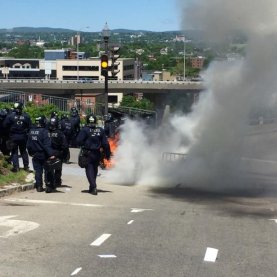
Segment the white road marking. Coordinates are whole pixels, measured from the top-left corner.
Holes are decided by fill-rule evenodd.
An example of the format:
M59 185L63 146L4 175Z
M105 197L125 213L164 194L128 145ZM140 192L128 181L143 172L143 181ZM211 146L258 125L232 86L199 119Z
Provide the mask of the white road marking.
M133 213L139 213L140 212L154 210L152 209L144 209L136 208L132 208L131 211Z
M102 235L97 239L90 244L92 246L99 246L112 235L110 234L104 234Z
M275 221L275 223L277 223L277 219L270 219L268 220Z
M7 238L11 236L15 236L21 234L22 234L35 229L39 227L39 224L34 222L29 221L17 220L11 220L10 218L16 217L18 215L11 215L9 216L1 216L0 219L0 226L10 227L11 229L5 232L1 235L0 234L0 238Z
M252 161L262 162L276 164L277 162L277 161L270 160L266 160L253 158L241 157L241 160Z
M101 258L116 258L116 255L108 254L110 255L97 255Z
M133 223L134 221L135 220L131 220L127 223L128 225Z
M204 259L204 261L212 262L216 262L215 261L217 257L218 251L218 249L207 247L206 253Z
M76 269L71 273L71 276L77 275L82 269L82 267L80 267Z
M104 205L92 204L75 203L65 202L56 201L44 200L37 200L25 199L7 198L8 199L4 199L4 201L11 202L17 202L41 204L50 204L67 205L77 206L94 207L101 207Z

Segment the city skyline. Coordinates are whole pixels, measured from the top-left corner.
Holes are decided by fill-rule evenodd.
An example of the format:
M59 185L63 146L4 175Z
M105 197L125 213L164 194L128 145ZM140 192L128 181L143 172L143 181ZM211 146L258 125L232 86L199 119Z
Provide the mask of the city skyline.
M123 0L119 1L107 0L81 0L77 1L69 0L24 0L26 1L16 0L5 1L1 0L1 5L2 11L11 11L2 13L0 29L11 29L17 27L45 27L70 29L78 31L97 32L102 30L106 22L107 22L110 29L123 29L140 30L155 31L159 32L164 31L174 31L181 30L181 15L177 0L143 0L137 1Z

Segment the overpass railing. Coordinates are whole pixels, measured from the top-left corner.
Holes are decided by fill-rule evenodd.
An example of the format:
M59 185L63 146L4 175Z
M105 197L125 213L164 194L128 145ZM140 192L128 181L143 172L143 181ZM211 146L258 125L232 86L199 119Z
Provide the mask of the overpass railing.
M75 99L71 99L53 96L46 95L35 93L27 93L18 91L8 90L4 90L0 89L0 102L11 103L13 103L17 101L21 101L25 103L30 102L31 102L38 106L42 106L48 104L52 104L56 106L60 110L64 112L66 112L72 107L77 105L76 101Z
M20 78L22 79L0 79L0 84L3 83L38 83L65 84L82 83L86 83L103 84L105 80L69 80L49 79L31 79L27 78L25 79ZM185 81L154 81L134 80L109 80L110 85L111 84L178 84L182 85L187 84L201 84L204 82L198 81L187 80Z

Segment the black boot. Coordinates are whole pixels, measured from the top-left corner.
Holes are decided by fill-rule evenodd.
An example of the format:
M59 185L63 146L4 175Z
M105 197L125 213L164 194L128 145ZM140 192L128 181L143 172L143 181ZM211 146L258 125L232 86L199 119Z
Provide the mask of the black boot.
M33 171L29 169L29 167L28 166L24 166L24 171L29 172L27 173L32 173Z
M46 193L50 193L54 191L53 190L52 188L47 186L45 190Z
M89 193L95 195L99 194L98 193L97 188L91 188L93 189L89 189Z
M44 191L42 186L37 186L39 187L36 187L37 192L43 192Z

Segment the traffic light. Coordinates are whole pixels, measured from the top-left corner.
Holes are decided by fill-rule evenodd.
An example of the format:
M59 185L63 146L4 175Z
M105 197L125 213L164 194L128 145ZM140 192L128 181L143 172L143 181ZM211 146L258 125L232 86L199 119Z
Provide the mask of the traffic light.
M106 77L107 75L108 77L108 55L106 54L102 54L101 57L101 75Z
M115 61L120 57L119 53L120 47L113 47L110 49L111 57L111 73L112 77L115 77L120 71L119 69L118 71L118 67L119 63Z

